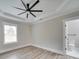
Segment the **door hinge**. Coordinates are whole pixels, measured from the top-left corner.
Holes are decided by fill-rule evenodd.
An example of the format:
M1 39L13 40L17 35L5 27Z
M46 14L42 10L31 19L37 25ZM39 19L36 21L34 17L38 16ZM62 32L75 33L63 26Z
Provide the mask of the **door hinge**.
M66 23L65 26L66 28Z
M66 35L65 38L66 40Z
M64 49L67 50L67 48Z

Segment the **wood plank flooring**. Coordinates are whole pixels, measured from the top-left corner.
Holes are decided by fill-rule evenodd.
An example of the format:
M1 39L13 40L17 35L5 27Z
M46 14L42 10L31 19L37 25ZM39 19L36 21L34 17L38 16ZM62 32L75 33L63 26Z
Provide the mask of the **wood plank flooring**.
M49 51L48 51L38 48L31 46L30 46L23 48L14 50L12 51L1 54L0 55L0 59L66 59L64 58L69 59L78 59L76 58L71 57L67 56L64 56L59 54L53 53Z

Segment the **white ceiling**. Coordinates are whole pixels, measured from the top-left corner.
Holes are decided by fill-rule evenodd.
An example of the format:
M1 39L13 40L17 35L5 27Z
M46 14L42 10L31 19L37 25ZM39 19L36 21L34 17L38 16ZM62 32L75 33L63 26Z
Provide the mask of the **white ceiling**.
M26 17L26 13L22 15L16 15L21 12L23 12L12 7L15 6L19 7L24 8L20 0L0 0L0 9L3 13L4 12L5 15L11 16L16 18L25 20L29 22L32 22L38 20L39 18L43 18L53 14L60 13L64 11L65 12L70 12L71 10L75 10L74 11L78 9L79 9L79 0L40 0L40 3L33 8L34 9L38 9L39 10L40 9L44 11L41 13L33 13L38 17L35 18L32 16L30 14L28 20ZM36 0L23 0L24 2L29 3L30 3L31 6Z

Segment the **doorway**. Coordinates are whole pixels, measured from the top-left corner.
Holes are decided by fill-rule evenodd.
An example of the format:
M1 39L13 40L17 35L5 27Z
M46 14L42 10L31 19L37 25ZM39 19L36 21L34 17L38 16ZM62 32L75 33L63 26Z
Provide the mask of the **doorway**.
M65 40L66 50L65 48L66 52L67 55L79 58L79 19L77 19L73 20L65 21Z

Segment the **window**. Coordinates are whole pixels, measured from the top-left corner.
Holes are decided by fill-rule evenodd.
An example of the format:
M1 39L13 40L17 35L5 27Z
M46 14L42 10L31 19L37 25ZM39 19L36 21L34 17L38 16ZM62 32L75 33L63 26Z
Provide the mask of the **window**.
M5 22L4 27L4 44L17 42L17 26L13 24L6 24Z

